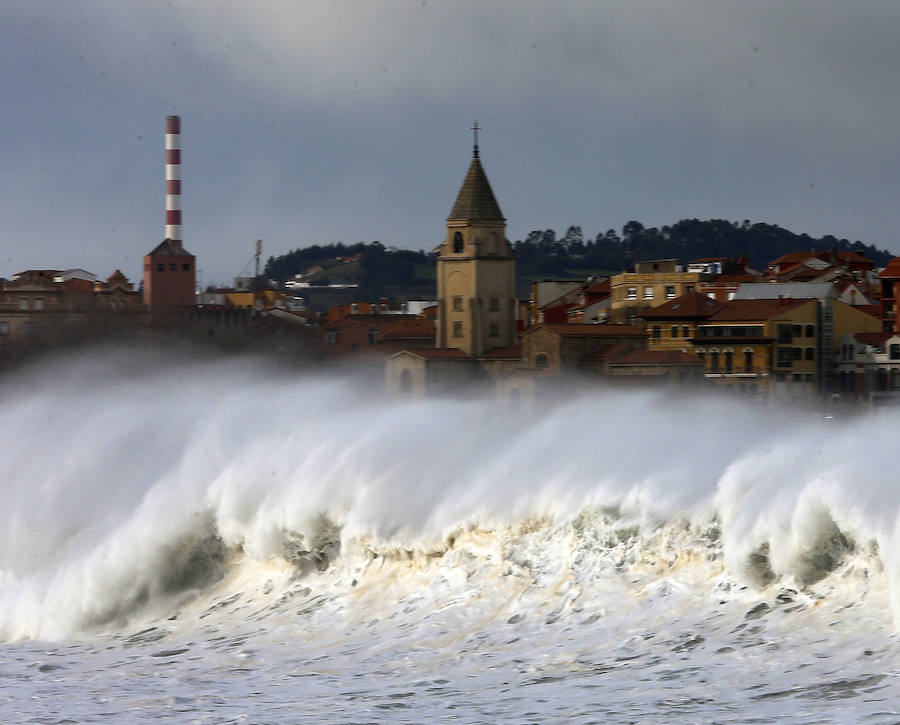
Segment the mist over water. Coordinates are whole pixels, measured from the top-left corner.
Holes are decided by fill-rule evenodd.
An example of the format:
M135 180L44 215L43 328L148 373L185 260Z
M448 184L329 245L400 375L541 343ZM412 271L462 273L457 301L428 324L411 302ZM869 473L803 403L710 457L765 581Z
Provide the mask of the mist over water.
M386 678L402 652L419 678L474 665L466 657L498 657L514 669L527 661L528 678L578 703L586 675L605 683L633 665L663 687L668 658L694 658L715 691L751 660L719 664L752 644L791 652L792 698L812 688L806 655L824 642L849 658L838 667L845 672L874 640L881 644L881 672L897 670L896 625L900 605L897 472L893 460L900 410L827 420L808 412L750 405L711 395L582 390L527 412L487 399L386 400L375 374L330 378L246 358L219 360L156 352L108 349L45 363L0 382L5 454L0 460L0 637L5 641L112 642L175 652L134 636L144 629L205 644L206 656L227 657L215 642L240 635L273 652L284 643L347 674L367 665ZM651 707L636 697L622 704L621 717L666 713L665 697ZM497 668L478 669L485 709L501 685ZM895 684L866 670L842 697ZM674 705L673 713L704 712L702 699ZM496 717L519 719L522 698ZM586 655L587 643L622 660Z

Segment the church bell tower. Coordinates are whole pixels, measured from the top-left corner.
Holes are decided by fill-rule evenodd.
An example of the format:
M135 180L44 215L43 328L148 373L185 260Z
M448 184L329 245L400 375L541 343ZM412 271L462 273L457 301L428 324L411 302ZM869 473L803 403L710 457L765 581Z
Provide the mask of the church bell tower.
M515 342L515 262L512 248L505 235L506 224L479 158L478 135L479 127L476 121L472 161L447 221L447 236L438 249L437 276L439 305L436 344L437 348L457 348L475 357L493 348L512 346Z

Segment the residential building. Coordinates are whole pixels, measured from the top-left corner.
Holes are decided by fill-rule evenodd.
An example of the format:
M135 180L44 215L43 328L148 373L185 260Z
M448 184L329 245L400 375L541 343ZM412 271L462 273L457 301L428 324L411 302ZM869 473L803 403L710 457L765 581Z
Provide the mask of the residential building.
M624 272L611 278L610 283L611 300L609 318L612 323L642 324L641 316L645 311L689 292L697 290L700 282L709 279L711 275L707 273L686 271L675 259L666 259L640 262L635 265L634 271Z

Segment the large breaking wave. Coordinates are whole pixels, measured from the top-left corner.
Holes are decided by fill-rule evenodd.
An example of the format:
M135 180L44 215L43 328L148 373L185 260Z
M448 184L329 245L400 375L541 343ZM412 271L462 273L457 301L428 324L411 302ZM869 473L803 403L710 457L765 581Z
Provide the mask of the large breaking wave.
M528 413L482 400L388 401L381 396L378 374L330 378L241 358L228 361L108 350L39 366L7 378L2 385L4 455L0 467L0 638L60 639L101 630L123 631L151 620L207 612L214 602L227 602L252 589L273 608L295 597L368 618L412 592L435 612L462 600L481 600L480 610L513 622L524 617L600 617L630 599L691 602L762 592L772 601L811 608L824 597L875 607L888 601L900 613L897 552L898 492L894 449L900 410L836 420L700 394L682 395L584 390Z

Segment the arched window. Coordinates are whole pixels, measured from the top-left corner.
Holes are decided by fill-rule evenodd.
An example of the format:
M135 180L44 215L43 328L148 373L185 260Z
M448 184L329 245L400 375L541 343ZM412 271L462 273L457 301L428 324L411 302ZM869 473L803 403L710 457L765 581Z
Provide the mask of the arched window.
M535 356L535 368L546 368L548 365L548 357L545 353L540 353Z
M458 231L454 234L453 243L453 249L454 253L462 253L464 244L463 237L462 233Z

